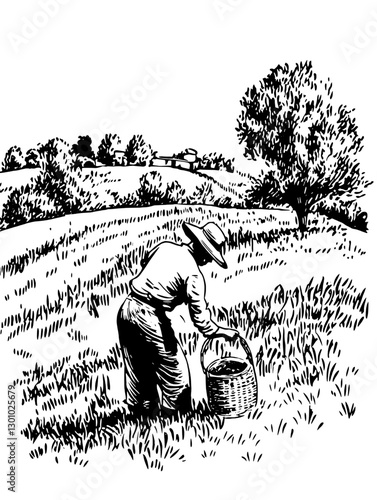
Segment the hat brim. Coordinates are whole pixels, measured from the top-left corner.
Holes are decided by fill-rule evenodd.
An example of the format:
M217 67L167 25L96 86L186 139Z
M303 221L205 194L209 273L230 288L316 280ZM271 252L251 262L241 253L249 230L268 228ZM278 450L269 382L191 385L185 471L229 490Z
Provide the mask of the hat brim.
M186 235L193 241L197 241L217 264L224 269L228 268L227 264L222 255L221 252L216 249L205 236L203 231L200 227L184 222L182 227Z

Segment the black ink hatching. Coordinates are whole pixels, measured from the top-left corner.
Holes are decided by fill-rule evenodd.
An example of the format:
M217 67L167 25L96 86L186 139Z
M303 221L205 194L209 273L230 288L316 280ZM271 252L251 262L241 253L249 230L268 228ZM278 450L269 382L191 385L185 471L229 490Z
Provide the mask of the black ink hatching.
M190 147L163 157L138 133L123 143L120 136L108 133L97 147L89 136L81 135L73 145L56 137L25 152L18 146L11 147L5 155L0 176L0 237L17 242L17 250L5 244L0 251L0 274L2 281L0 330L19 366L16 382L27 421L20 432L32 446L29 457L36 459L45 454L86 466L89 452L99 446L125 450L132 461L139 459L148 467L163 470L170 460L187 461L192 453L207 460L222 455L259 463L263 456L265 439L272 434L293 437L301 424L320 430L330 414L351 419L357 410L351 386L360 368L344 354L342 331L355 332L367 319L369 305L365 290L357 284L358 264L364 256L368 216L359 203L369 184L358 162L363 143L353 110L336 102L331 83L316 74L311 62L273 68L260 82L252 82L242 99L236 128L242 153L250 160L246 169L218 152L200 152ZM254 174L254 158L266 165L259 174ZM226 417L237 417L236 426Z

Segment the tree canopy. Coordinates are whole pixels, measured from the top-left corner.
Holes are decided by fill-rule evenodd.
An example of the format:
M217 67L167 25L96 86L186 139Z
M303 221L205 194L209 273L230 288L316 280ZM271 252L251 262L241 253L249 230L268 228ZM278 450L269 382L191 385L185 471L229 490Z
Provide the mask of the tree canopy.
M236 129L239 141L245 148L245 156L251 159L262 158L273 170L281 201L290 205L296 212L300 229L305 231L307 224L307 215L314 205L326 197L337 198L343 196L353 199L363 196L365 187L369 185L359 167L358 156L362 149L363 138L359 134L353 111L344 105L336 106L333 100L332 83L328 80L320 80L314 70L311 62L297 63L292 70L288 64L276 67L257 85L248 88L241 101L242 108Z

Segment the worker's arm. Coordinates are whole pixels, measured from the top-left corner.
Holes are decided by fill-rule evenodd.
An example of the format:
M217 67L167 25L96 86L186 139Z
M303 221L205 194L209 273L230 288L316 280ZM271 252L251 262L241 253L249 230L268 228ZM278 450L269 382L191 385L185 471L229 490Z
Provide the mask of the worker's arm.
M190 316L194 324L203 335L208 337L213 336L224 336L230 338L235 338L233 337L239 333L237 331L220 327L212 321L210 312L205 299L205 283L202 275L200 272L192 276L187 280L187 300Z

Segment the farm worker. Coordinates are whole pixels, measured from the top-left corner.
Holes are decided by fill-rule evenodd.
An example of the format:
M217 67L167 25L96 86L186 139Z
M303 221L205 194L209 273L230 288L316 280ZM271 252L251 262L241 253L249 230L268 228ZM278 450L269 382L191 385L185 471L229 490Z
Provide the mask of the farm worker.
M168 415L176 411L187 412L191 407L191 397L190 378L187 362L175 335L170 321L166 315L166 311L171 311L180 304L186 303L192 320L197 329L206 337L221 336L232 339L239 333L235 330L220 327L213 322L205 298L205 281L199 267L213 261L224 268L228 267L223 256L226 239L220 228L215 223L208 223L202 227L183 222L183 230L190 240L190 244L161 243L153 249L139 275L130 282L131 292L119 310L117 321L120 342L123 351L125 370L126 402L134 415L151 416L158 414Z

